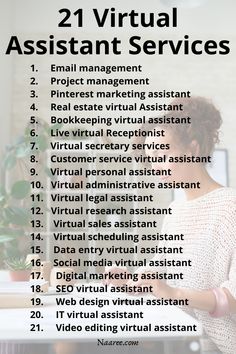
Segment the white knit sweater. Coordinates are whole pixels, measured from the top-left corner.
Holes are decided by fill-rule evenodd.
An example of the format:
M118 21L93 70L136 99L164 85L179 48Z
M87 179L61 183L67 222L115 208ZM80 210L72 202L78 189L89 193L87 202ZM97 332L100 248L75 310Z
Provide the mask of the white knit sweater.
M236 299L236 193L233 189L224 187L215 190L203 196L190 201L174 201L170 206L172 209L172 215L166 216L162 229L162 233L173 234L184 234L184 241L167 241L164 245L171 247L177 247L184 246L183 254L164 254L161 258L174 259L190 259L193 266L180 268L171 266L165 270L169 273L183 272L183 280L167 281L170 286L200 290L221 287L227 288ZM236 316L232 315L217 319L213 318L206 312L193 309L192 313L202 324L208 341L204 341L206 350L218 348L224 354L236 354ZM159 246L163 248L164 242L160 242ZM153 259L161 259L159 254ZM157 270L152 268L149 270Z

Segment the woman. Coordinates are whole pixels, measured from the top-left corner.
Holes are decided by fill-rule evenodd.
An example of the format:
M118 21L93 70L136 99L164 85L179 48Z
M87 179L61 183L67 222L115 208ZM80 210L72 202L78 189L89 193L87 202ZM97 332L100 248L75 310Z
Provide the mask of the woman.
M129 285L153 285L153 295L159 297L189 300L189 310L203 325L205 336L203 343L204 353L214 353L235 354L236 350L236 194L234 190L221 186L209 176L205 164L196 162L174 163L169 163L169 157L186 155L190 161L194 161L194 157L208 157L212 153L214 146L218 141L218 135L221 124L221 117L219 111L208 101L199 97L181 100L177 100L172 103L182 103L184 108L182 116L191 118L191 124L181 125L176 124L155 126L155 128L165 129L165 137L148 137L145 142L149 144L153 142L158 143L170 144L170 150L162 152L146 149L146 155L153 157L166 155L168 161L161 163L152 163L152 169L164 170L171 169L171 176L162 177L163 182L196 182L200 182L200 188L184 189L186 200L171 202L172 214L165 217L161 234L184 234L184 241L165 241L159 243L160 248L166 245L170 247L183 247L183 254L176 254L163 255L168 259L191 259L191 266L180 268L183 275L183 280L171 281L143 280L133 283L129 280ZM160 268L147 267L138 269L138 273L160 271ZM177 273L177 268L171 266L166 269L166 273ZM111 268L106 271L119 273L125 271L117 268ZM153 130L154 126L149 126L147 130ZM157 260L161 257L157 255L153 258ZM171 116L177 113L172 112ZM115 286L120 282L116 281Z

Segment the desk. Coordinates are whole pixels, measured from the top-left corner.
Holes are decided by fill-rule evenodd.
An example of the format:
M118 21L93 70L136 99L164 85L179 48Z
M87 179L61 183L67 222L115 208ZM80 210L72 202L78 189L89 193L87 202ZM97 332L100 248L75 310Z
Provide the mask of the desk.
M144 319L100 319L85 319L81 318L65 319L56 318L56 310L68 312L74 311L91 312L98 311L99 315L102 312L114 312L114 310L127 311L127 307L121 306L108 305L101 308L89 305L77 306L61 306L56 305L56 295L46 295L41 297L45 306L34 308L40 310L44 319L30 319L30 312L33 308L25 309L0 309L0 341L36 343L48 343L56 341L74 341L88 343L94 342L97 343L97 339L111 340L126 340L153 341L165 342L165 347L180 345L182 347L197 348L197 344L202 334L202 326L193 318L178 308L171 306L147 306L145 303L142 307L134 305L128 308L128 312L136 312L143 311L144 315ZM110 325L124 325L127 323L134 323L137 325L146 325L151 324L152 328L151 332L137 332L127 331L115 333L106 330L100 332L94 331L88 332L84 330L80 331L58 332L56 328L56 325L61 323L75 325L91 325L94 323ZM157 332L153 329L155 325L167 325L171 323L183 325L196 325L197 330L194 332ZM114 298L118 295L97 293L95 294L82 294L88 298L94 298L95 296L99 298ZM36 332L30 332L30 323L40 323L44 331ZM64 295L59 297L68 299L79 297L77 292L72 294ZM190 353L200 353L199 350L180 351L181 354ZM173 353L173 351L166 350L165 353ZM126 295L118 296L126 298ZM174 353L179 353L176 349Z

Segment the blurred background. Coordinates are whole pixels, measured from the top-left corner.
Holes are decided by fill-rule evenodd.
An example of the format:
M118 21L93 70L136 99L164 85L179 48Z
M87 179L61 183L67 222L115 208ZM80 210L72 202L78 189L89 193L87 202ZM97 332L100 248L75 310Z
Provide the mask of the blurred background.
M77 1L70 1L69 6L66 1L52 1L45 3L27 0L21 1L10 0L6 2L1 1L0 18L2 26L0 38L1 42L0 70L1 74L0 92L1 102L0 120L1 124L0 154L2 163L1 174L2 185L11 190L15 182L29 179L27 166L28 153L24 139L29 117L29 81L31 76L30 67L33 63L39 70L39 84L38 88L39 100L37 116L41 122L41 160L42 164L41 179L46 183L48 176L48 164L50 153L47 149L49 143L48 128L51 116L50 105L50 90L51 64L66 65L75 63L79 65L142 65L143 73L137 73L137 77L150 77L149 87L138 87L139 91L159 91L163 90L190 91L192 95L203 96L212 100L222 114L223 122L221 133L221 142L216 153L217 167L214 173L229 186L236 187L235 140L235 108L236 68L235 14L236 6L233 0L225 2L218 0L161 0L149 2L148 7L141 1L117 2L104 0L101 5L94 1L81 1L79 6L85 10L85 26L79 29L74 26L67 29L58 28L59 17L58 10L64 7L75 10L79 7ZM12 34L22 39L47 39L51 33L57 38L69 39L72 35L76 38L93 40L102 38L111 39L117 36L123 42L123 54L119 56L112 55L74 56L39 56L3 55ZM139 35L145 40L171 39L175 40L182 39L186 33L191 39L214 40L219 41L224 39L230 41L231 53L226 56L204 54L200 56L188 55L175 56L169 53L162 55L148 55L142 54L135 56L128 55L126 45L128 36ZM104 9L113 6L120 12L133 10L154 12L169 11L174 6L179 6L178 19L178 28L157 28L147 29L126 27L122 28L97 28L92 13L92 8ZM50 234L53 230L50 219L46 212L45 216L45 236L44 249L47 260L52 258L52 243ZM12 195L18 208L28 202L23 199L29 191L27 185L16 185ZM173 198L173 191L158 191L154 198L159 207L166 207ZM19 219L17 230L25 233L25 225L21 225L23 219L27 222L27 216L16 210L12 217ZM15 237L16 230L10 231L2 241L8 241ZM102 87L82 86L83 90L101 91ZM127 112L113 112L113 116L128 116ZM125 125L116 126L112 129L131 129ZM102 78L102 74L91 74L92 77ZM126 103L133 104L135 99L126 99ZM160 232L162 217L157 218ZM160 115L160 112L151 112L150 116ZM131 112L133 116L140 116L140 112ZM112 103L114 99L107 99L102 102ZM109 112L103 111L103 116L110 116ZM117 74L116 77L126 77L126 74ZM107 86L106 92L115 88ZM70 77L79 76L73 72ZM11 228L11 217L9 216L9 225ZM58 78L66 75L57 74ZM76 90L72 85L69 90ZM58 104L61 99L54 99ZM86 166L93 169L97 166ZM126 86L120 90L128 90ZM80 103L86 103L81 98ZM91 98L91 103L96 101ZM118 103L124 103L121 99ZM71 115L76 114L72 110ZM18 251L21 252L18 244ZM45 205L45 209L50 205Z
M0 160L1 164L0 175L0 269L22 270L26 268L24 260L27 254L32 252L31 247L39 244L44 253L43 260L52 260L56 258L67 259L69 255L54 255L53 250L54 244L67 246L65 243L55 242L54 231L67 231L54 229L50 207L55 206L50 197L50 130L51 104L50 90L51 64L62 65L142 65L142 73L137 74L138 78L149 77L150 86L135 88L140 91L191 91L191 95L203 96L213 101L222 114L223 122L220 136L221 140L214 154L213 176L220 182L231 187L236 187L236 150L235 137L236 125L235 121L236 103L236 43L235 22L236 4L234 0L163 0L149 1L133 0L125 1L105 0L101 1L91 0L71 1L61 0L40 1L30 0L0 0L0 21L1 25L0 38L0 100L1 104L0 115ZM112 39L117 36L123 43L123 54L119 56L112 55L70 56L4 55L11 36L16 35L22 40L48 39L52 33L58 39L68 39L73 36L81 40ZM30 195L29 152L30 82L31 73L30 68L33 63L39 69L38 102L37 118L40 122L39 133L40 138L38 142L40 147L39 179L48 189L43 193L44 203L44 214L40 219L44 227L42 231L43 242L30 242L28 236L32 229L29 224L31 215L29 211L31 206ZM141 36L143 40L171 39L175 41L182 39L187 33L191 40L198 39L205 41L211 39L217 40L230 40L231 53L226 56L204 54L200 56L188 55L143 55L132 56L128 54L128 38L135 35ZM96 8L101 11L113 6L119 11L124 12L134 10L142 12L169 12L173 6L178 6L178 28L132 28L127 25L123 28L97 27L91 9ZM58 10L62 8L69 8L74 11L83 7L85 15L85 23L83 28L76 28L75 22L71 28L58 28L59 17ZM23 348L21 352L40 352L61 354L79 352L78 347L62 343L56 343L54 347ZM168 190L155 193L153 206L166 208L174 198L179 197L178 193ZM140 116L140 112L110 112L102 111L103 116ZM136 353L142 350L151 352L164 351L162 347L146 342ZM116 164L105 166L88 163L82 166L87 169L106 168L116 168ZM9 349L5 349L4 345L0 345L0 353L18 353L15 345L9 345ZM156 218L158 226L155 230L144 230L143 233L160 232L163 216ZM85 86L76 88L88 91L102 91L102 87ZM104 267L81 267L79 271L103 271ZM69 230L77 233L105 231L95 229L91 230L80 228ZM87 151L78 154L97 156L107 155L103 152L91 152ZM130 126L113 124L112 129L129 130ZM112 77L122 78L133 77L129 74L112 74ZM188 353L188 350L183 342L179 348L179 353ZM79 194L85 191L66 190L59 193ZM111 241L104 243L96 243L97 246L110 246L115 243ZM146 112L146 116L160 116L161 112ZM166 353L176 352L175 341L171 342L172 347ZM88 343L81 346L80 352L88 352ZM105 75L90 73L90 77L101 78ZM80 241L79 247L90 245L87 241ZM104 254L103 256L113 261L115 256ZM135 99L126 99L125 103L134 104ZM73 125L64 129L86 128ZM94 194L101 195L104 191L94 190ZM122 246L131 247L133 242L127 242ZM142 218L147 221L155 219L151 216ZM77 73L69 73L69 77L78 77ZM137 230L124 230L134 235ZM134 191L118 191L122 193L138 193ZM112 103L114 99L107 99L102 102ZM111 91L115 88L108 86L104 90ZM88 103L91 101L80 99L80 103ZM65 151L60 150L58 156L65 155ZM72 222L80 218L69 216ZM57 103L69 101L54 99ZM3 272L0 272L0 280L4 279ZM120 91L131 88L121 86ZM81 256L81 260L87 260L88 256ZM65 74L56 74L57 77L65 77ZM200 352L198 347L191 351ZM73 86L67 90L76 91ZM117 100L117 103L124 103L124 100ZM77 112L70 111L72 117ZM98 125L94 128L99 129L104 128ZM158 103L167 103L166 99ZM68 164L62 168L71 168ZM79 152L72 152L75 157ZM129 259L130 254L123 257ZM53 167L63 167L58 164ZM110 195L116 192L108 191ZM126 208L133 207L132 203ZM104 232L111 233L112 229ZM61 90L66 88L58 86Z

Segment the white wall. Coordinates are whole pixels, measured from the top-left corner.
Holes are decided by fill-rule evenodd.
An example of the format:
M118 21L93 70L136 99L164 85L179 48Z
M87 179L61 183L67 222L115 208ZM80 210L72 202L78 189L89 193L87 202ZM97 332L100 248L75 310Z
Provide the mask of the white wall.
M12 57L6 57L2 51L5 46L6 40L3 40L9 37L12 32L13 20L12 8L12 4L11 0L5 2L1 1L0 6L0 21L1 25L0 44L1 51L0 60L0 76L1 80L0 89L0 100L1 104L0 115L0 157L2 160L2 154L4 150L6 145L9 141L10 137L10 130L12 118L12 103L11 99L12 95Z

